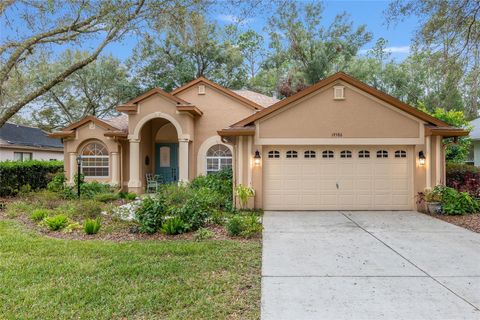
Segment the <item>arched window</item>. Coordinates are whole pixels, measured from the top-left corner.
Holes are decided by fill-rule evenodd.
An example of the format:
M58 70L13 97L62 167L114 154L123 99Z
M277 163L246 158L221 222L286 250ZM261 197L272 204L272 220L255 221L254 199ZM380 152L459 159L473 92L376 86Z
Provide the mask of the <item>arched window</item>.
M225 168L232 168L232 154L230 150L227 146L220 144L216 144L208 149L206 156L207 164L207 174L219 171Z
M316 158L316 152L312 150L308 150L304 152L304 158Z
M384 150L381 150L377 151L377 158L388 158L388 151Z
M280 152L275 150L271 151L269 151L268 154L268 158L280 158Z
M402 150L399 150L395 151L395 158L406 158L406 151Z
M359 150L358 157L361 158L370 158L370 152L367 150L361 150L360 152Z
M108 151L102 143L98 142L94 142L86 145L83 149L81 153L82 157L82 165L81 170L85 177L109 177L109 156Z
M348 150L343 150L345 151L341 151L340 156L342 158L352 158L352 152Z
M322 152L322 158L334 158L334 152L330 150L326 150Z
M292 151L287 151L286 154L286 158L297 158L298 156L298 152L296 151L290 150Z

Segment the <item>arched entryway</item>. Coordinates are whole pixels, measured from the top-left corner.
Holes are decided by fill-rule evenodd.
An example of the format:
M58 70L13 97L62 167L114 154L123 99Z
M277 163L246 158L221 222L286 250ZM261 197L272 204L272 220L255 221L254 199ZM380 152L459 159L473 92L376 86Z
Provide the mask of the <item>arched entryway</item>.
M183 134L182 128L178 121L169 115L153 113L145 117L138 122L133 132L129 137L130 159L130 177L128 185L130 191L142 192L145 186L146 176L151 175L158 176L160 182L165 183L170 183L180 181L188 181L188 152L190 139Z

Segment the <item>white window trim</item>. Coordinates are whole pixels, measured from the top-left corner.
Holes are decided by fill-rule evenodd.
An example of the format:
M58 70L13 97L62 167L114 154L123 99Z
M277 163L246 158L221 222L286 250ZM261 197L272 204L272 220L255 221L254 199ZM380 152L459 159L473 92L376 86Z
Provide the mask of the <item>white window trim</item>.
M105 159L105 158L109 160L108 163L108 165L104 166L93 166L83 165L83 163L82 161L81 171L83 175L83 169L86 168L107 168L109 174L106 176L89 176L85 175L85 178L108 178L110 174L110 162L109 157L108 155L98 156L88 156L82 155L82 160L85 159L90 159L94 158L96 159L101 158Z
M217 144L221 144L227 147L230 151L232 155L232 171L235 164L235 154L232 146L227 144L223 143L218 135L215 135L205 140L201 145L198 151L197 156L197 169L196 176L203 175L207 175L207 166L206 155L209 149L213 146Z

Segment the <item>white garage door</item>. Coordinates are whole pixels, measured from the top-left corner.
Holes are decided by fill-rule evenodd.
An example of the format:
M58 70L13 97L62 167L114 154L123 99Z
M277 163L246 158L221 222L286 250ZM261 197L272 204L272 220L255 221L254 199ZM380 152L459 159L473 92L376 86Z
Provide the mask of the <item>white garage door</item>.
M324 146L320 147L308 146L269 146L264 148L263 161L263 197L265 210L410 210L413 206L413 147L405 146L357 146L353 147L343 146Z

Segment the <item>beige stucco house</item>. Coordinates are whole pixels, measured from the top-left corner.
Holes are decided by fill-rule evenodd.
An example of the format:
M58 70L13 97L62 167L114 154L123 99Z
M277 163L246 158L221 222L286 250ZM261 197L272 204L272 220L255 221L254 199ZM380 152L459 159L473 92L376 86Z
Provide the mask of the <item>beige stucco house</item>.
M165 182L186 181L231 165L234 171L234 183L252 186L257 193L250 206L271 210L407 210L415 208L415 194L445 181L444 147L441 138L468 135L466 131L451 126L418 110L343 73L338 73L282 101L248 91L233 91L222 87L204 78L199 78L169 93L156 88L116 108L124 115L108 120L88 117L52 135L64 138L65 152L65 169L70 182L76 173L76 156L83 154L83 172L87 178L119 185L124 189L139 192L144 190L146 173L159 174Z

